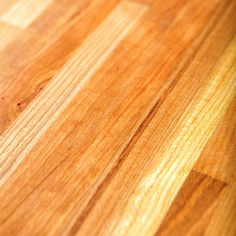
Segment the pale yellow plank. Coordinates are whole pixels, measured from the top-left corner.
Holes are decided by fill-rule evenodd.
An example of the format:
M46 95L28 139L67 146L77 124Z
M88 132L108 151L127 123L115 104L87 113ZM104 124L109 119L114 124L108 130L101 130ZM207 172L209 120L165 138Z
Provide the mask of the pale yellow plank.
M6 132L2 135L0 142L0 185L4 182L19 164L24 157L29 153L32 148L63 111L89 79L105 61L110 55L116 46L120 43L142 15L146 11L146 7L129 1L124 1L119 4L103 23L96 30L75 53L48 86L21 115ZM112 25L112 31L110 29Z
M41 1L35 0L26 0L28 1L22 0L17 0L9 9L0 16L0 21L7 23L20 28L25 28L31 24L49 5L49 4L53 2L53 0L39 0Z

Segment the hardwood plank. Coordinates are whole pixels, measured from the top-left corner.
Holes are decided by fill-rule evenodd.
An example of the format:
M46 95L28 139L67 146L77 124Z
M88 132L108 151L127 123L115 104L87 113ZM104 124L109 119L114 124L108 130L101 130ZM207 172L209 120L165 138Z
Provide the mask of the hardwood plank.
M117 150L122 153L124 137L130 132L130 123L135 124L140 118L140 114L145 113L143 109L149 101L147 97L154 93L155 97L158 85L155 74L153 78L153 85L148 78L146 82L137 78L141 71L144 76L149 70L151 71L158 65L154 63L149 69L143 72L143 66L137 69L136 75L127 84L127 75L118 74L117 68L106 75L102 73L100 77L109 78L115 72L115 78L124 79L126 86L122 86L123 82L115 82L114 78L108 81L108 89L112 84L114 96L111 99L111 93L104 93L104 83L99 83L99 79L87 84L88 88L81 92L71 105L65 112L61 119L52 128L45 138L37 146L22 164L15 175L11 179L2 191L7 193L2 200L2 207L10 209L6 211L6 216L13 211L15 212L11 218L10 222L16 222L11 225L22 225L22 220L26 217L31 219L24 230L30 227L30 222L38 221L37 225L44 225L44 230L48 230L52 227L59 228L59 232L63 231L67 225L74 221L74 216L81 212L86 204L87 200L107 174L115 163L118 157ZM215 46L210 39L197 62L201 61L207 50L208 52L211 44L211 55L214 59L213 55L217 56L224 48L224 43L217 44L218 50L215 50ZM50 206L49 220L43 216L40 213L48 203L49 199L56 203ZM120 101L121 93L124 100L128 97L132 102L132 107L127 109L125 104L120 106ZM215 62L211 61L211 63L203 63L197 72L202 71L202 66L205 66L203 71L207 71ZM135 64L130 68L130 73L133 73L133 69L137 64L142 65L144 61L148 61L147 56L143 56L142 60ZM146 89L145 96L145 100L143 93L138 98L135 91L144 91L148 81L150 89ZM168 49L171 56L174 50L179 50L179 43L174 47L171 43ZM109 115L110 112L119 117L119 121L115 127L111 128L114 124L114 116ZM66 224L59 226L53 226L58 220L57 216ZM7 201L18 202L14 211L14 205L8 206L5 205ZM26 185L30 192L32 187L33 194L25 192L23 193L19 191L22 188L26 189ZM222 29L223 23L211 38L216 37ZM158 61L168 65L167 61L163 61L159 50ZM126 95L124 93L134 86L134 81L138 83L132 91ZM187 19L183 18L177 25L173 28L177 30L182 23ZM204 20L198 23L200 31L205 26ZM163 39L164 43L173 34L167 33ZM150 52L156 47L150 46L151 50L145 50L145 54L150 56ZM96 95L93 101L90 96L84 101L88 93ZM27 208L34 202L37 211ZM197 80L194 84L191 84L192 88L199 87L200 84ZM225 45L231 39L230 32L225 39ZM198 40L191 49L192 54L194 49L202 40ZM107 110L108 101L112 101L113 106ZM94 102L101 92L103 95L94 105ZM24 182L22 182L22 176L30 175L30 178L24 178ZM44 156L45 163L42 159L34 158L38 156ZM188 86L183 93L184 97L189 90ZM109 164L110 158L115 155L112 164ZM226 20L231 20L230 13L228 13ZM86 150L91 144L95 148ZM139 112L134 114L134 110L139 108ZM104 174L104 166L109 166ZM131 98L129 94L133 94L135 100ZM73 173L73 176L67 176L67 173ZM20 186L18 190L16 187L12 188L9 186ZM60 215L54 214L60 209ZM97 135L96 141L93 145L93 140ZM162 72L163 79L167 75ZM146 102L140 107L141 101ZM48 188L49 192L41 191ZM88 109L91 105L92 103L94 108ZM101 151L106 149L106 155ZM68 189L67 185L75 187ZM69 201L74 203L72 205L68 205ZM103 122L105 113L107 118ZM167 51L162 51L164 56ZM170 58L169 64L174 59ZM124 69L128 66L124 63ZM71 119L67 119L71 113ZM49 142L44 140L51 140L54 142ZM185 106L189 105L187 100ZM117 112L117 105L120 107ZM11 228L8 221L8 228ZM149 42L145 40L145 45ZM187 46L190 41L186 41ZM119 62L123 61L123 56ZM87 133L87 138L83 135ZM51 173L48 178L47 173ZM205 77L201 78L204 82ZM59 181L60 185L55 184ZM78 104L78 101L84 102ZM80 125L76 125L78 121ZM54 189L52 193L50 189ZM23 204L20 202L22 198ZM98 182L98 177L101 178Z
M16 12L16 17L9 17L9 23L0 23L2 46L0 50L0 188L0 235L155 235L234 235L235 203L234 146L235 108L236 88L236 2L232 0L212 0L208 1L190 0L109 0L52 0L49 4L42 0L37 6L35 0L10 0L5 3L0 1L0 16L9 14L17 3L39 9L28 16L22 14L27 8ZM21 19L17 21L17 13Z

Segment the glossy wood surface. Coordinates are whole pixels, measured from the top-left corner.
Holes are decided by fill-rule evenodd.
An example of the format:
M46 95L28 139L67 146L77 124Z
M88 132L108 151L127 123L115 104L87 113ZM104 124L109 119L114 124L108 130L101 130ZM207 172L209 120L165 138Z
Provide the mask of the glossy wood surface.
M38 0L0 0L0 196L0 235L85 235L111 236L141 235L181 235L236 236L236 5L236 0L211 0L207 1L193 0Z

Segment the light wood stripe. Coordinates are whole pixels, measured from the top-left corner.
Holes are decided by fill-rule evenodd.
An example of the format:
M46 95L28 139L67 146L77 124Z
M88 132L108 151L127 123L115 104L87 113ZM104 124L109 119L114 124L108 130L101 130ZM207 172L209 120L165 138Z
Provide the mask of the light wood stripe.
M105 61L116 47L123 39L144 13L147 8L139 4L127 1L123 1L116 7L110 15L84 43L75 53L74 55L51 82L45 90L31 104L2 136L0 142L0 185L4 183L7 178L14 170L48 129L87 82L89 79Z
M134 235L141 232L142 235L153 235L165 216L172 202L189 174L207 142L211 136L236 94L236 38L235 38L219 61L214 72L210 75L212 79L206 88L198 94L200 100L196 103L190 104L186 112L182 116L181 122L173 132L174 134L171 138L172 141L166 143L161 152L157 151L158 155L158 159L162 160L158 167L147 175L138 186L136 190L135 199L130 199L130 209L126 209L130 215L135 215L135 222L131 224L121 221L116 229L117 231L125 229L124 224L129 225L128 230L125 235ZM131 207L138 200L138 212L136 207Z
M0 20L4 22L20 28L25 28L31 24L49 5L53 0L45 0L41 1L35 0L27 0L29 1L22 0L18 0L5 12L1 15Z

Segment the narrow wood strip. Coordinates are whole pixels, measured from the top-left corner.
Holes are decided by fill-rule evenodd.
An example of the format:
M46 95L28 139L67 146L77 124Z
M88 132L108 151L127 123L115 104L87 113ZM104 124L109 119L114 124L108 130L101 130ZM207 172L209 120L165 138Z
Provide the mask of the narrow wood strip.
M25 156L32 148L61 113L72 100L88 80L105 61L114 49L123 39L146 10L146 7L127 1L122 1L104 22L85 42L75 53L73 57L67 63L44 91L13 124L2 137L0 144L0 176L1 180L0 185L4 182ZM106 30L113 26L111 31Z
M27 1L23 0L19 0L13 4L9 9L0 16L0 21L10 24L16 27L22 28L26 28L46 9L53 0L40 0L42 1L35 0L31 0Z

